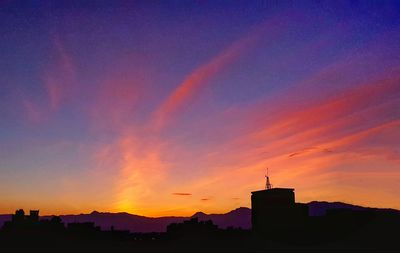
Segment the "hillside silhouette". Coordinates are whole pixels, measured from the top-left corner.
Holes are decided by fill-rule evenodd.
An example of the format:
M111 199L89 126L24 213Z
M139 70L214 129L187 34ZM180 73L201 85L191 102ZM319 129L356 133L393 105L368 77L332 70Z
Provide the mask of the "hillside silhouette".
M181 216L151 217L142 216L123 212L117 213L102 212L94 211L88 214L66 215L61 215L59 216L64 223L70 223L77 222L81 223L86 222L93 222L102 229L106 230L112 228L123 230L128 230L132 232L148 233L153 232L165 232L168 224L177 223L193 218L198 218L200 221L211 220L219 227L224 229L229 227L233 227L247 229L251 229L251 209L242 207L223 214L207 214L200 212L195 213L194 215L185 217ZM0 215L0 226L6 221L11 219L11 215ZM53 216L42 216L41 219L49 219Z
M114 213L94 211L88 214L66 215L61 215L59 216L64 223L81 222L93 222L103 230L107 230L113 227L120 230L128 230L132 232L148 233L153 232L165 232L168 225L172 223L178 223L191 218L197 218L201 221L211 220L220 228L225 229L230 227L234 228L251 229L251 208L241 207L223 214L206 214L202 212L198 212L191 216L186 217L182 216L149 217L126 213L127 212ZM322 216L326 215L327 210L334 209L365 210L374 210L382 212L390 212L400 215L400 211L393 209L386 209L365 207L339 202L313 201L307 204L309 208L309 216ZM3 226L4 222L11 220L11 214L0 215L0 227ZM53 216L41 216L41 219L49 219Z
M358 205L349 204L341 202L337 202L317 201L312 201L307 204L309 208L309 215L312 216L322 216L326 215L327 211L327 210L334 209L347 209L357 211L364 211L371 210L381 212L386 212L400 215L400 210L393 209L387 208L381 208L365 207Z
M22 209L16 210L14 214L2 217L10 219L3 223L0 233L0 245L13 251L31 249L44 250L42 249L74 251L78 248L87 251L98 251L102 250L115 251L136 249L148 252L188 252L214 252L229 251L236 252L265 250L266 245L279 250L297 249L302 248L324 250L367 250L375 249L376 251L397 246L397 233L400 226L400 211L389 209L368 208L337 202L311 202L307 204L295 202L295 188L273 188L267 175L265 189L251 192L251 208L239 208L224 214L207 214L198 212L189 217L164 217L154 218L124 213L103 213L95 211L89 214L39 217L40 210L31 210L27 213Z

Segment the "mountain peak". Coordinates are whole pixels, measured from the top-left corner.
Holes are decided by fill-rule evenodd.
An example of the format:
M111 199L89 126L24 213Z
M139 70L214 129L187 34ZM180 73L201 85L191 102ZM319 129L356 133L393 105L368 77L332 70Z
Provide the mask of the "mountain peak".
M203 212L199 211L200 212L197 212L190 217L203 217L208 215Z
M251 209L246 207L241 207L237 208L227 213L228 214L249 214L251 213Z

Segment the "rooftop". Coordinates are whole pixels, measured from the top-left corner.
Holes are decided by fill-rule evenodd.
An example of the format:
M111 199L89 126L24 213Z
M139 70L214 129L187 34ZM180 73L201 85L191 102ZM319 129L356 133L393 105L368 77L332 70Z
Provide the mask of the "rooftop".
M293 192L294 190L294 188L273 188L271 189L267 189L250 192L253 194L266 193L268 192L273 193Z

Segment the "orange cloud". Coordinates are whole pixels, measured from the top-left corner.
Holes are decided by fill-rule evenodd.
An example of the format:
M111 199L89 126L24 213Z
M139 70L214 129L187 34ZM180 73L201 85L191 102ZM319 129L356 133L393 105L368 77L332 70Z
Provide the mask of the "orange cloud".
M115 210L135 212L144 212L145 206L155 197L155 193L159 190L166 175L166 164L161 160L160 151L160 144L154 143L146 143L146 140L139 138L132 134L121 139L115 146L119 152L117 153L118 169L118 175L115 187L115 196L116 200L114 206Z

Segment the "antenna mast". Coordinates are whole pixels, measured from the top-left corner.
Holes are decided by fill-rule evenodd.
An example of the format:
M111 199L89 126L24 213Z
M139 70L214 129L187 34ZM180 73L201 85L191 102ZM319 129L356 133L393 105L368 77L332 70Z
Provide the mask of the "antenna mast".
M270 182L269 177L268 169L267 167L267 172L265 176L266 180L266 182L265 189L268 190L272 189L273 186L272 185Z

